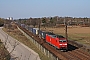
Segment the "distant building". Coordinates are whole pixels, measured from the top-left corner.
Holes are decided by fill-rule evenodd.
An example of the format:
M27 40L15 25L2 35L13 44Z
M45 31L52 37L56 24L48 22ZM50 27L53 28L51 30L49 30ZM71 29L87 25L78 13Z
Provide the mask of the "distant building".
M6 19L10 20L13 20L13 17L9 17Z

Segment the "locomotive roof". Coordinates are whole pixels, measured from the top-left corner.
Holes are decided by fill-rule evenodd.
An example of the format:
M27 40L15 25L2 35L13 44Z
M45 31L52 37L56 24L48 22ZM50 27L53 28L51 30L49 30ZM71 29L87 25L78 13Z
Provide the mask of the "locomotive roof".
M48 32L46 33L49 35L56 35L54 33Z

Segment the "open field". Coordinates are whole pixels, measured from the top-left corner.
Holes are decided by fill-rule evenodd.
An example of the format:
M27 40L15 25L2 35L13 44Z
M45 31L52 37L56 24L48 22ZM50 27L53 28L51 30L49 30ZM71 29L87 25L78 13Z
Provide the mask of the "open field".
M81 43L88 44L90 45L90 27L86 27L74 26L68 26L68 39L71 40L77 41ZM65 36L65 28L44 28L46 29L42 28L40 29L43 30L54 32L55 34L59 34Z

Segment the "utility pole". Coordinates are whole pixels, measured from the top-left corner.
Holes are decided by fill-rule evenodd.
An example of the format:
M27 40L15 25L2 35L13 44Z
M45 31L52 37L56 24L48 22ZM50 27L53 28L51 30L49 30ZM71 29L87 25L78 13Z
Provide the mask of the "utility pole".
M39 24L39 32L40 30L40 22Z
M64 17L65 25L65 35L67 41L68 39L67 28L67 22L65 18Z
M40 20L39 22L39 27L38 25L39 31L40 33ZM39 33L38 34L39 36Z
M57 17L57 22L58 20L58 15Z

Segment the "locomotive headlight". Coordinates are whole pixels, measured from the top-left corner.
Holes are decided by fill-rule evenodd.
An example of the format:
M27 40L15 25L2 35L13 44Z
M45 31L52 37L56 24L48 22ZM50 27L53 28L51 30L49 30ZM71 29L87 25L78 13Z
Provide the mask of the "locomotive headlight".
M61 45L63 44L58 44Z
M63 44L66 45L68 44Z

